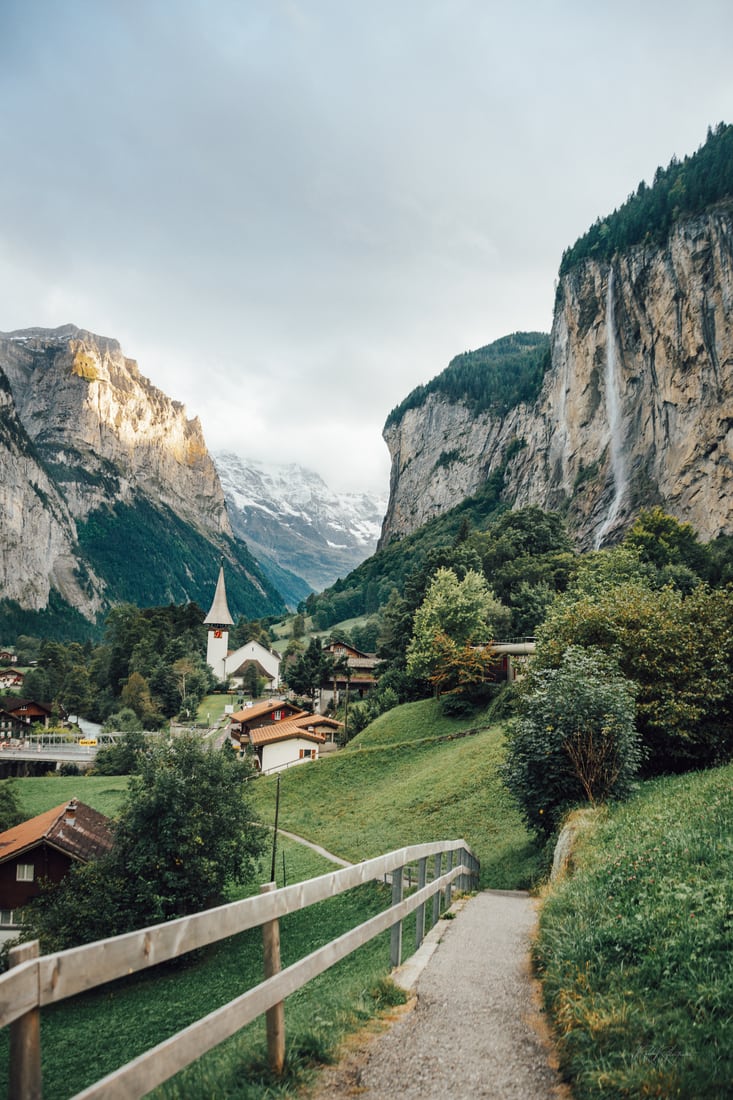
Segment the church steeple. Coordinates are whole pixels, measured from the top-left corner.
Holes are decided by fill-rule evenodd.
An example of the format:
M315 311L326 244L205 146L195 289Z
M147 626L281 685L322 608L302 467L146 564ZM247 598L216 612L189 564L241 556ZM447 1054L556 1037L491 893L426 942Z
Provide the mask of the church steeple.
M214 597L210 610L204 621L204 625L219 626L230 626L235 624L228 608L225 586L223 564L220 569Z
M207 662L220 683L226 681L226 661L228 653L228 627L234 625L234 621L229 610L227 602L223 568L223 564L220 569L212 606L203 623L208 626L207 653Z

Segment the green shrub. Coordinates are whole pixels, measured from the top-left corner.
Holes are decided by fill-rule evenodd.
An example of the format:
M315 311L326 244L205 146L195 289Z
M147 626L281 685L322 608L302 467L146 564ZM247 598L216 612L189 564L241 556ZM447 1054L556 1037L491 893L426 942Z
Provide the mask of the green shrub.
M518 702L518 717L509 725L507 758L502 773L529 826L540 836L552 834L568 806L584 801L594 803L627 796L641 760L640 741L634 725L634 704L630 686L607 656L597 650L572 647L564 653L559 669L538 669L529 675Z

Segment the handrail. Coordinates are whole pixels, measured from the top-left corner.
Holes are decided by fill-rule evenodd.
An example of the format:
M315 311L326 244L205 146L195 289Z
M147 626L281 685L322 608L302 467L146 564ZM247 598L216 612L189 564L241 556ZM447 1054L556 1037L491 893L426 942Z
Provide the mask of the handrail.
M392 927L391 965L400 965L402 946L402 920L417 910L416 947L421 941L425 928L426 900L443 892L449 906L452 884L458 879L459 887L472 889L477 881L479 863L463 839L414 845L299 883L154 926L41 957L26 959L0 977L0 1026L21 1027L39 1008L155 965L237 933L276 921L283 916L392 873L393 901L392 906L200 1020L78 1094L77 1100L142 1096L282 1000L311 979L384 930ZM404 867L417 861L420 884L425 883L428 857L435 856L434 879L403 900ZM11 1066L11 1093L15 1100L26 1100L23 1093L13 1089L14 1074ZM447 870L441 874L443 856L447 854ZM437 918L438 905L433 906L433 923ZM454 852L462 854L453 866ZM31 1055L40 1059L40 1048Z

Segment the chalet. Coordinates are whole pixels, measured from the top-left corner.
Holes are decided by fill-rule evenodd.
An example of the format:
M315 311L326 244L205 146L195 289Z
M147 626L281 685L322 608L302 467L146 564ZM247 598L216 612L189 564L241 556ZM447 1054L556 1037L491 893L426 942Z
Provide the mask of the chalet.
M332 678L321 686L321 706L324 707L330 703L338 704L341 696L347 689L351 698L362 699L377 683L376 669L380 662L375 653L366 653L347 643L337 639L332 639L325 649L338 662L345 660L348 671L337 671Z
M36 702L30 699L14 696L1 696L0 701L0 709L8 712L28 726L33 725L40 725L47 727L50 723L53 711L50 705Z
M70 800L0 834L0 927L7 929L17 925L17 912L39 893L41 881L60 882L74 863L85 863L106 853L113 845L107 817L78 800Z
M249 734L249 740L254 752L259 770L264 774L275 772L297 765L318 759L320 747L326 742L324 735L300 726L293 720L251 730Z
M0 671L0 689L6 690L22 688L24 678L24 674L22 671L10 668L2 668Z
M6 649L2 649L0 652L0 665L7 665L17 663L17 655Z
M338 746L337 741L338 736L343 727L343 723L329 717L318 714L304 714L293 719L293 723L310 732L321 734L325 738L321 753L334 751Z
M270 700L252 704L232 714L230 720L230 735L236 741L247 741L251 729L267 727L307 713L300 707L290 702L282 700Z

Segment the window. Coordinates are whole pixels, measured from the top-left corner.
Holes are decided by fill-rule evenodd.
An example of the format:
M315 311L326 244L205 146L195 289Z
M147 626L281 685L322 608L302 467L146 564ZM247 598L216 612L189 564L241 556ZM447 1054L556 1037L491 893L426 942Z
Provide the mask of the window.
M34 878L34 864L22 864L18 863L16 869L16 881L21 881L32 882Z
M310 759L312 755L313 750L309 749L300 749L299 752L300 759Z
M15 924L14 915L14 911L5 909L0 909L0 926L12 926Z

